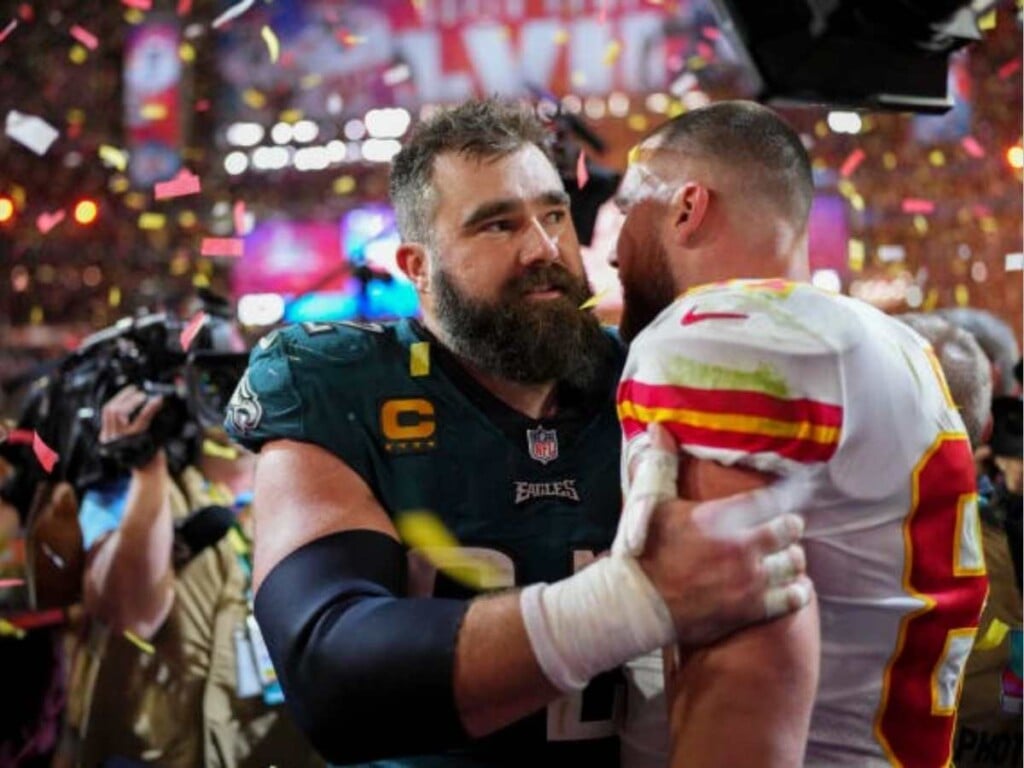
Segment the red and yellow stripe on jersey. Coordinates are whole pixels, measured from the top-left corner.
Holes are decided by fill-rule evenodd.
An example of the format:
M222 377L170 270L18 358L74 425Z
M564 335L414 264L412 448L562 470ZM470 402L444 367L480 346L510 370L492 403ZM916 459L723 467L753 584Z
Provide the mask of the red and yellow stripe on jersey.
M644 431L650 422L663 423L681 445L693 445L752 453L773 453L801 463L825 462L833 456L840 441L843 413L842 406L806 398L787 399L756 391L700 388L665 384L652 384L628 378L620 383L618 393L618 414L627 440Z

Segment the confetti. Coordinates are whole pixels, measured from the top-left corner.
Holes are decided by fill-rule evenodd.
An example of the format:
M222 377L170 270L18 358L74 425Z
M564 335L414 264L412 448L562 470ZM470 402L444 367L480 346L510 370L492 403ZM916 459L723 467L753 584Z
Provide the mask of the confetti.
M6 589L15 588L24 585L25 581L23 579L13 578L7 579L0 579L0 589Z
M228 460L234 460L238 458L239 453L234 447L221 445L210 439L204 439L202 445L203 454L218 458L222 458Z
M392 86L399 84L408 80L411 76L411 72L410 67L406 64L398 64L385 71L382 76L382 80L385 85Z
M199 177L191 173L184 167L174 178L168 181L156 183L154 187L155 200L160 200L197 194L202 190Z
M585 151L581 149L577 160L576 171L576 178L578 189L583 189L589 180L589 172L587 168Z
M269 25L264 25L261 29L261 36L267 47L272 64L278 61L280 50L280 45L276 35Z
M141 106L139 113L144 120L151 121L160 121L167 117L168 111L166 105L156 102L147 102Z
M607 0L601 0L599 12L599 24L603 26L607 23Z
M857 148L843 161L840 170L840 175L844 178L848 178L856 170L866 157L866 154L863 149Z
M17 27L18 23L18 19L12 19L3 30L0 30L0 43L2 43L11 32Z
M559 28L555 33L553 40L556 45L563 45L567 43L569 39L569 34L567 30L563 28Z
M966 153L972 157L979 159L985 156L985 150L973 136L966 136L961 140L961 144Z
M610 66L615 63L621 53L622 47L621 42L614 40L609 42L605 49L602 60L605 66Z
M40 156L44 155L60 133L51 125L40 117L28 114L21 113L16 110L10 110L7 114L5 122L5 132L8 137L20 143Z
M976 18L979 30L984 31L990 31L996 28L997 24L997 11L994 9Z
M201 245L201 255L208 256L241 257L244 251L244 240L237 238L209 238L203 238Z
M1005 255L1005 271L1020 271L1024 270L1024 253L1020 252L1015 253L1010 253Z
M39 215L36 220L36 225L41 234L46 234L63 221L66 215L64 209L60 209L54 212L45 212Z
M98 40L95 35L79 25L75 24L70 29L70 33L77 41L90 50L95 50L98 45Z
M152 644L144 640L136 634L129 630L125 630L122 635L130 642L145 653L149 655L155 655L155 649Z
M235 233L240 236L246 234L246 209L244 201L239 200L234 203L233 210L233 217Z
M191 12L192 0L178 0L177 8L176 11L178 16L184 16Z
M902 201L901 208L904 213L923 214L930 214L934 211L935 205L933 201L920 198L906 198Z
M47 473L52 472L54 466L59 459L58 453L48 446L36 432L33 438L32 446L34 455Z
M212 28L216 29L244 13L255 3L255 0L241 0L241 2L237 3L226 10L212 22Z
M121 0L122 4L128 7L143 11L151 10L152 4L152 0Z
M695 75L689 72L683 72L680 76L675 79L669 87L669 91L674 95L678 97L682 96L697 86L698 81Z
M113 167L122 172L127 168L128 156L125 151L110 145L103 144L98 148L98 155L103 162L109 166Z
M710 26L704 26L701 30L702 36L711 41L717 41L721 37L721 33L718 28Z
M581 304L578 308L579 310L584 311L591 309L597 306L602 299L609 293L609 289L606 288L596 293Z
M993 619L982 636L977 639L974 646L975 650L990 650L1001 646L1009 631L1009 626L998 619Z
M50 547L46 542L42 542L41 547L43 552L54 564L59 569L64 569L66 564L63 558Z
M192 318L181 332L179 338L183 351L187 352L191 344L201 329L207 318L206 312L200 311Z
M143 212L139 217L137 224L138 228L144 230L150 230L150 231L163 229L166 224L166 217L164 214L152 212Z
M0 637L7 636L15 637L17 639L23 639L26 635L26 631L4 619L0 618Z
M1021 58L1015 58L1003 64L999 69L997 73L1000 79L1005 79L1020 69L1021 63Z
M23 429L10 430L5 441L12 445L31 445L34 437L34 431Z
M416 549L436 568L455 581L476 589L492 588L502 585L502 571L491 562L460 547L457 540L437 516L427 511L408 511L400 514L395 522L401 539L412 548Z

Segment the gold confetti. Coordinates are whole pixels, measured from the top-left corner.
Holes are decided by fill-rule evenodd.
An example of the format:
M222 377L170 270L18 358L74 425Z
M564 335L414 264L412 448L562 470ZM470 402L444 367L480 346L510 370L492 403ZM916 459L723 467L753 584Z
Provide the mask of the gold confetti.
M279 57L280 45L276 35L270 26L264 25L261 29L261 36L267 46L270 57L272 63L276 63Z
M351 193L355 189L356 185L355 179L349 175L344 175L334 180L332 188L336 195L346 195Z
M579 307L580 311L585 311L597 306L600 301L608 294L609 290L607 288L598 292L582 303Z
M602 59L604 66L610 66L614 64L620 55L622 48L622 44L617 40L612 40L606 47Z
M140 23L144 20L145 16L141 10L134 8L129 8L124 11L123 17L126 23L133 25L136 25Z
M150 121L156 121L165 119L168 113L166 105L160 103L152 102L143 105L140 110L140 116L144 119Z
M569 35L568 31L563 28L560 28L555 32L553 40L556 45L563 45L567 43L569 39Z
M639 145L634 145L629 151L627 157L627 164L630 165L634 164L639 159L640 147Z
M893 171L897 166L898 162L896 154L890 151L884 153L882 158L883 166L886 170Z
M121 289L117 286L111 286L108 292L108 305L111 307L118 307L121 302Z
M198 220L196 214L190 210L186 210L179 213L178 218L179 225L185 228L190 228L196 225Z
M179 47L179 57L183 62L190 63L194 61L196 57L196 52L194 47L188 42L183 42Z
M928 158L931 165L938 167L945 165L945 155L940 149L934 149L929 154Z
M430 374L430 346L429 342L414 342L410 348L409 373L410 377L422 377Z
M44 313L42 307L38 306L33 306L30 311L30 324L35 325L39 325L43 323L44 317Z
M918 214L913 217L913 225L918 234L921 235L927 234L929 227L928 222L926 217L920 214Z
M930 288L923 303L922 311L929 312L935 309L938 304L939 298L939 292L937 288Z
M863 197L858 193L853 193L850 197L850 202L852 207L859 212L864 210L865 206L865 202Z
M122 635L130 642L145 653L149 655L155 655L155 649L153 645L146 641L130 630L125 630Z
M200 274L195 274L192 281L194 287L199 288L208 288L210 285L210 279L206 275Z
M669 104L668 110L666 112L666 116L671 119L680 116L686 112L686 107L680 100L674 99Z
M958 307L965 307L969 305L970 299L969 288L963 284L959 284L955 287L954 294L954 299Z
M852 272L861 272L864 266L866 254L866 250L864 242L858 239L850 239L848 242L848 263L849 267Z
M815 123L814 130L815 135L819 138L823 138L829 134L829 129L825 121L819 121Z
M88 53L85 47L76 43L70 49L68 55L70 61L77 65L84 63L88 57Z
M997 11L994 9L977 18L978 28L982 31L989 31L994 30L997 26Z
M279 115L279 120L289 124L293 124L304 118L304 111L297 109L289 109L282 111Z
M109 179L109 189L116 194L120 194L126 191L130 188L130 181L124 175L116 174Z
M126 171L128 159L126 152L113 146L104 144L99 147L98 152L100 159L108 165L113 167L122 172Z
M210 439L204 439L202 445L203 454L228 460L234 460L238 458L238 453L237 449L229 445L222 445Z
M126 194L123 199L126 206L134 210L143 210L146 206L146 197L141 192L133 191Z
M427 511L410 511L399 514L395 522L401 539L412 548L419 550L437 569L456 581L476 590L502 583L502 573L493 563L471 554L460 548L457 540L437 516Z
M1009 626L998 619L993 619L986 629L985 633L976 640L974 647L975 650L992 650L1002 645L1009 631Z
M637 114L633 114L628 117L627 124L630 129L639 132L647 131L648 121L645 115Z
M137 224L140 229L147 230L158 230L163 229L166 223L166 217L163 213L149 212L143 212L139 217Z
M26 635L26 631L4 619L0 618L0 637L6 636L18 639L23 639Z
M248 88L243 91L242 98L246 105L254 109L259 109L265 106L266 102L265 96L259 91L252 88Z

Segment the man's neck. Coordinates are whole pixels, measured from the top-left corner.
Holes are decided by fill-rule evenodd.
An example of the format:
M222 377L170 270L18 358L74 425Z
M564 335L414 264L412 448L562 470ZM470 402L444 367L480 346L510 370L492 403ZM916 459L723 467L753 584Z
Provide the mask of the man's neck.
M557 390L555 381L539 383L525 383L512 381L483 370L467 359L457 353L450 344L445 333L428 313L424 313L421 321L424 326L435 338L439 340L469 375L492 394L514 410L534 419L550 418L557 413Z

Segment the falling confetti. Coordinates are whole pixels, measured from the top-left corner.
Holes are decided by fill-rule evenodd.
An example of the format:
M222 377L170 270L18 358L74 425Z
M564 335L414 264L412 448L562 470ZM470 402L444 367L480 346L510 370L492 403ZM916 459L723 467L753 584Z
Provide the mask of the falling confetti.
M974 158L979 159L985 156L985 150L973 136L965 136L961 141L961 145L967 154Z
M59 459L58 453L48 446L36 432L33 438L32 446L34 455L47 473L52 472L54 466Z
M22 586L26 583L23 579L13 578L7 579L0 579L0 589L9 589L18 587Z
M64 209L60 209L54 212L45 212L39 215L36 220L36 225L41 234L46 234L63 221L66 215Z
M7 114L5 122L5 132L7 136L33 151L40 156L44 155L60 133L51 125L43 119L33 115L21 113L16 110L10 110Z
M597 306L602 299L609 293L609 289L606 288L596 293L581 304L578 308L579 310L584 311L591 309Z
M152 4L152 0L121 0L122 4L130 8L133 8L142 11L146 11L151 10Z
M201 190L200 178L183 167L174 178L168 181L155 183L154 194L156 200L160 200L198 194Z
M1021 58L1015 58L1003 64L999 69L997 73L1000 79L1005 79L1009 77L1021 67Z
M18 19L12 19L0 32L0 43L2 43L13 30L17 27L18 23Z
M178 0L176 12L179 17L184 16L191 12L192 0Z
M577 160L576 169L576 178L578 189L583 189L589 180L589 172L587 168L585 151L581 149Z
M935 205L933 201L920 198L906 198L902 201L901 208L904 213L921 214L929 215L934 211Z
M110 145L103 144L98 148L98 155L101 160L109 166L113 167L122 172L126 170L128 161L128 156L125 151Z
M237 238L209 238L203 238L201 245L201 254L205 256L242 257L244 250L244 240Z
M136 634L129 630L125 630L123 634L126 639L145 653L149 655L155 655L155 649L152 644L144 640Z
M408 511L397 516L396 525L400 538L412 548L419 550L437 569L456 581L472 588L479 589L498 585L501 581L501 571L490 561L473 555L460 547L457 540L438 516L426 511Z
M192 343L208 317L205 312L200 311L188 322L186 326L181 332L179 338L183 351L187 352Z
M1003 643L1009 631L1010 627L998 619L993 619L986 629L985 633L975 641L974 649L983 651L995 649Z
M261 29L261 36L267 47L270 57L272 63L276 63L279 57L280 45L277 37L273 30L268 25L264 25Z
M246 207L244 201L239 200L234 203L233 210L233 220L236 235L243 236L246 232Z
M79 25L75 24L70 29L70 33L77 41L90 50L95 50L98 46L98 40L95 35Z
M17 639L22 639L26 636L26 632L23 628L18 627L5 619L0 618L0 637L7 636L13 637Z
M229 8L225 11L212 22L212 28L216 29L222 26L228 22L246 12L255 2L255 0L240 0L242 1Z
M153 231L163 229L166 224L166 215L154 212L143 212L139 217L137 224L139 229Z
M843 162L840 169L840 175L844 178L848 178L856 170L866 157L865 151L857 147Z
M602 59L604 66L610 66L614 64L620 55L622 48L622 44L617 39L609 42L605 49Z

